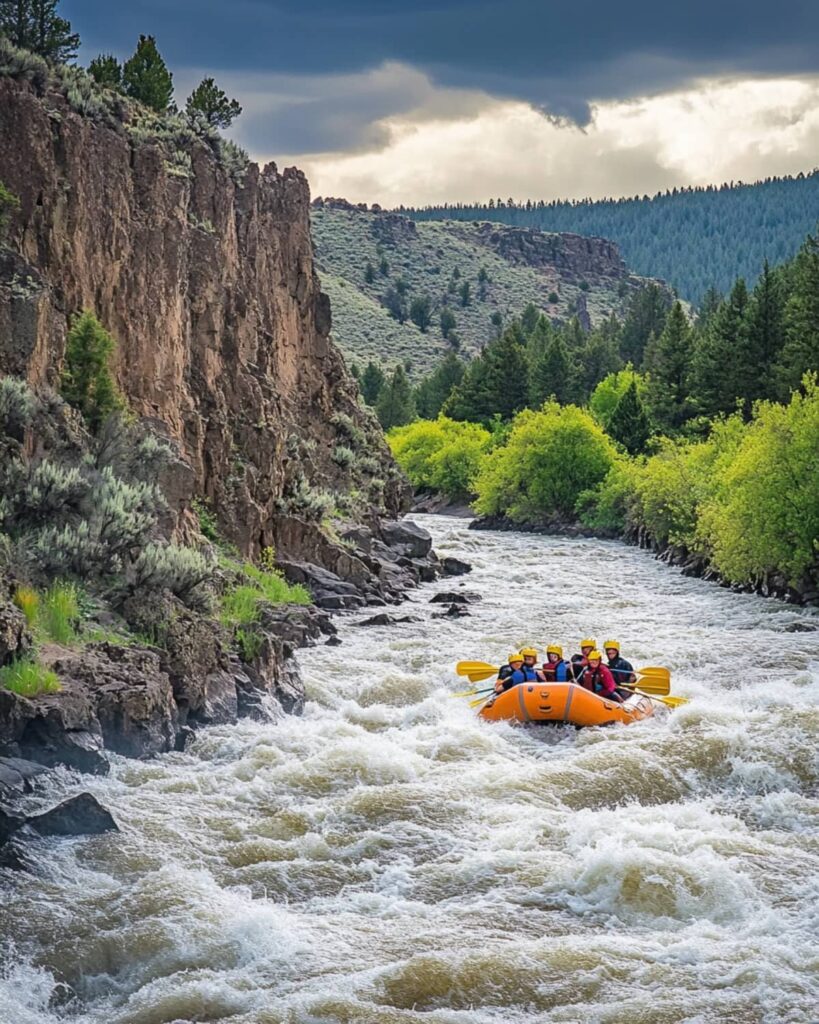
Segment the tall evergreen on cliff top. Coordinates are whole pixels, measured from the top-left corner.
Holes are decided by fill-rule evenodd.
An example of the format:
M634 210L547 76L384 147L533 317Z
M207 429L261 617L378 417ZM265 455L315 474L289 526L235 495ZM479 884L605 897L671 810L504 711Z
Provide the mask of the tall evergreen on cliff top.
M787 300L784 319L785 339L776 370L780 397L785 398L791 390L797 387L806 371L819 369L819 239L809 235L790 269L790 294Z
M740 278L735 284L727 300L720 305L698 337L692 359L691 389L700 412L709 417L734 411L737 397L746 395L749 385L749 378L755 370L749 365L751 357L746 320L746 312L749 298L744 280Z
M0 0L0 34L5 35L13 45L33 52L54 63L65 63L74 59L80 44L80 36L72 31L70 22L56 14L57 0Z
M124 65L122 79L124 91L128 95L160 113L167 111L173 101L173 83L172 76L158 50L154 36L141 35L134 54Z

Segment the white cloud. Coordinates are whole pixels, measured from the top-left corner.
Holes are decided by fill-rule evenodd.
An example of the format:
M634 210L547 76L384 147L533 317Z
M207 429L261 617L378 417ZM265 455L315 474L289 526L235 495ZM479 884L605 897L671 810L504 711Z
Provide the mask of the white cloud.
M591 123L584 129L550 120L527 103L495 99L483 93L438 89L413 79L414 106L372 122L372 145L363 151L282 156L254 153L261 160L273 158L280 165L295 163L307 172L314 195L331 195L388 206L503 197L572 198L630 195L678 185L715 183L809 170L819 163L819 77L699 81L682 90L630 101L593 103ZM388 78L405 75L400 66L390 64Z

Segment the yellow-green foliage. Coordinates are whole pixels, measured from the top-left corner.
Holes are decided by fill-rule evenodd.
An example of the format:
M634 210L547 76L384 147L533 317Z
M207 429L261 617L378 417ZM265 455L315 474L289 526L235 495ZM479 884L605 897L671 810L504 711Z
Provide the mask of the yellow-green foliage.
M23 612L29 626L39 638L65 644L71 643L76 637L76 624L80 618L78 589L70 582L56 581L42 596L32 587L21 585L15 591L14 602Z
M38 621L47 637L54 642L66 644L71 643L76 637L75 625L79 619L78 590L73 584L65 582L55 582L45 593L41 602Z
M641 399L645 399L647 388L647 378L634 370L630 362L623 370L609 374L596 385L589 399L589 410L595 418L603 427L607 428L613 412L620 400L628 389L634 380L638 395Z
M454 499L466 497L473 492L472 482L478 471L482 457L492 444L492 436L486 429L474 423L454 421L442 415L436 421L420 420L389 432L388 441L396 459L416 489L426 489L441 492Z
M617 528L626 525L643 525L658 542L681 544L704 555L727 580L748 583L768 573L782 573L791 584L819 574L819 475L815 469L819 444L819 393L814 375L804 378L803 392L795 392L787 406L767 402L757 403L751 422L745 423L739 414L715 422L708 439L695 443L664 440L657 454L647 459L618 458L602 484L581 496L579 505L584 523Z
M517 522L538 521L557 515L573 515L578 494L600 483L606 476L617 457L615 446L589 413L575 406L561 406L555 402L546 402L540 411L525 410L515 417L506 443L484 457L474 484L478 497L473 507L480 515L502 514Z
M40 600L38 593L33 587L22 585L17 587L13 599L15 604L23 613L26 619L29 628L34 628L36 624L38 615Z
M220 619L226 625L246 625L258 619L262 602L273 604L293 604L306 605L311 603L311 596L305 587L297 584L290 585L278 570L267 568L260 568L248 562L242 566L241 570L247 582L239 584L227 591L222 600Z
M739 444L730 462L719 468L711 495L702 503L697 530L698 540L708 551L713 565L730 580L749 581L767 572L781 572L792 584L809 574L819 576L819 475L816 464L819 453L819 395L815 374L806 379L804 395L796 391L787 406L767 402L757 405L753 421L745 427Z
M61 687L56 673L31 660L20 660L0 669L0 688L4 688L24 697L31 697L46 693L55 693L60 691Z

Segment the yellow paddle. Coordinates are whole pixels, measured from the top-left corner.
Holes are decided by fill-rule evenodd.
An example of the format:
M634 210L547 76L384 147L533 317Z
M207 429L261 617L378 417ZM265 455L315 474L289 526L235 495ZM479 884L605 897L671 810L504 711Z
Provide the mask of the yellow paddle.
M670 691L670 672L666 667L652 666L636 670L635 674L640 678L639 687L648 694L666 696ZM461 661L456 666L456 672L469 678L471 682L475 683L497 674L498 668L485 662L473 661Z

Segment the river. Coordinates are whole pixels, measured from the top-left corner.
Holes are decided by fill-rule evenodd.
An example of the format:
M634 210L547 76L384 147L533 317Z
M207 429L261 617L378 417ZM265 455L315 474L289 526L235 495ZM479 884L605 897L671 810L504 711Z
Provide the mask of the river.
M168 1024L179 1021L243 1024L466 1024L558 1022L613 1024L800 1024L819 1020L819 717L819 614L682 577L644 552L614 543L468 531L463 520L418 515L440 552L471 561L471 576L424 586L400 610L421 620L392 627L357 628L361 613L338 618L342 647L315 647L298 654L310 698L304 717L208 729L185 751L142 763L115 757L109 778L57 777L50 798L88 789L113 811L123 831L99 837L45 842L40 874L2 877L0 1015L1 1024ZM561 641L570 650L584 635L618 637L631 661L671 667L674 693L693 698L684 708L632 726L582 731L483 724L460 698L451 666L460 656L498 661L512 645ZM467 619L432 619L431 593L463 584L485 596Z

